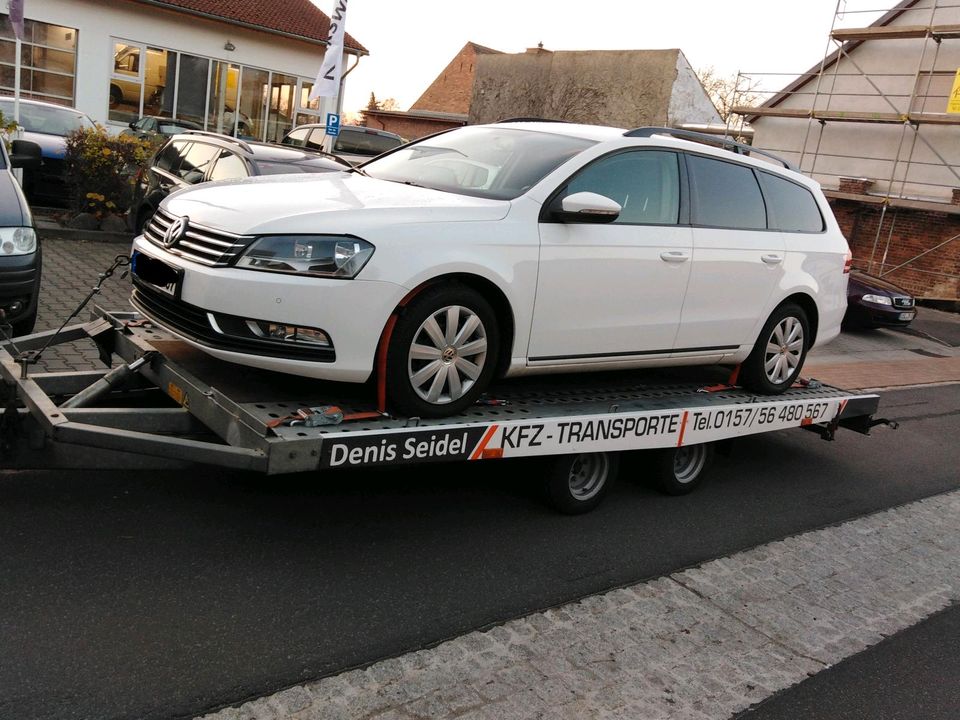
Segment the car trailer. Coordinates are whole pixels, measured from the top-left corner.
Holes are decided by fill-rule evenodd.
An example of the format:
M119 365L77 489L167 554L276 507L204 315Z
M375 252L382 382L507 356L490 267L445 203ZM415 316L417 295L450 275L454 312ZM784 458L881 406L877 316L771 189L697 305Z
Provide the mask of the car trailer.
M146 468L199 463L271 474L394 466L443 461L473 461L540 456L552 462L545 488L555 508L575 515L599 504L617 470L620 452L652 449L650 468L662 490L675 495L690 492L702 480L715 445L739 437L797 427L813 430L831 441L841 426L867 435L871 427L889 421L873 418L880 401L876 394L850 392L808 380L779 396L757 396L725 383L705 387L666 371L528 378L505 382L464 414L440 419L397 418L372 408L369 387L326 383L244 367L214 359L132 312L109 312L97 308L89 322L0 343L0 373L5 409L0 417L0 466L22 468ZM117 367L100 371L35 372L38 355L44 347L88 338L94 341L106 368L118 357Z

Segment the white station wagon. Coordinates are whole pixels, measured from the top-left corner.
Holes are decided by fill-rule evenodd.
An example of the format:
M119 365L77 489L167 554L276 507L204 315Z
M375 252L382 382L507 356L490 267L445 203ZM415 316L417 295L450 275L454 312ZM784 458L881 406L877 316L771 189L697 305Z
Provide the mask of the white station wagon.
M413 142L351 171L315 175L277 176L211 184L170 195L134 246L134 305L148 318L218 358L308 378L363 383L382 366L392 410L423 417L456 414L476 401L496 376L718 363L740 365L739 382L758 393L775 394L795 383L809 348L837 337L845 310L849 248L817 183L747 147L726 142L736 152L711 146L720 140L659 128L623 129L549 122L509 122L461 128Z

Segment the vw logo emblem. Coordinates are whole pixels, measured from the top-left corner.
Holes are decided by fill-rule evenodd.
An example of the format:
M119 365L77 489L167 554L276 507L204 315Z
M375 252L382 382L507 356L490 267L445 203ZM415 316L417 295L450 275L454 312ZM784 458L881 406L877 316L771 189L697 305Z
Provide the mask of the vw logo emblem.
M163 234L163 245L168 248L172 247L185 237L189 222L189 218L186 216L175 219Z

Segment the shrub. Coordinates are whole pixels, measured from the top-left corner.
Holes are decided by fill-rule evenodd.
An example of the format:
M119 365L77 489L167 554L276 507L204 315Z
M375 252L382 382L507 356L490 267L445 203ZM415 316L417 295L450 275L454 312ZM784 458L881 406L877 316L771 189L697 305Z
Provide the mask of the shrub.
M95 129L80 129L67 136L65 175L70 194L70 207L75 212L89 212L100 218L110 213L121 214L129 208L137 170L145 166L153 151L155 145L132 136L110 135L102 128Z

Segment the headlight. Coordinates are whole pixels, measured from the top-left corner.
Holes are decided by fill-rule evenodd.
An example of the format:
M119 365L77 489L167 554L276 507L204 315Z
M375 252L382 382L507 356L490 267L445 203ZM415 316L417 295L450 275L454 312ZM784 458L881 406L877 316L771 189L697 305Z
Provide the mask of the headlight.
M0 256L23 255L29 254L35 252L37 248L37 240L35 230L31 227L5 227L0 229Z
M373 245L359 238L337 235L277 235L260 237L247 249L237 262L238 267L266 271L348 279L356 276L371 257L375 249Z
M892 306L892 302L891 297L872 294L866 294L861 297L864 302Z

